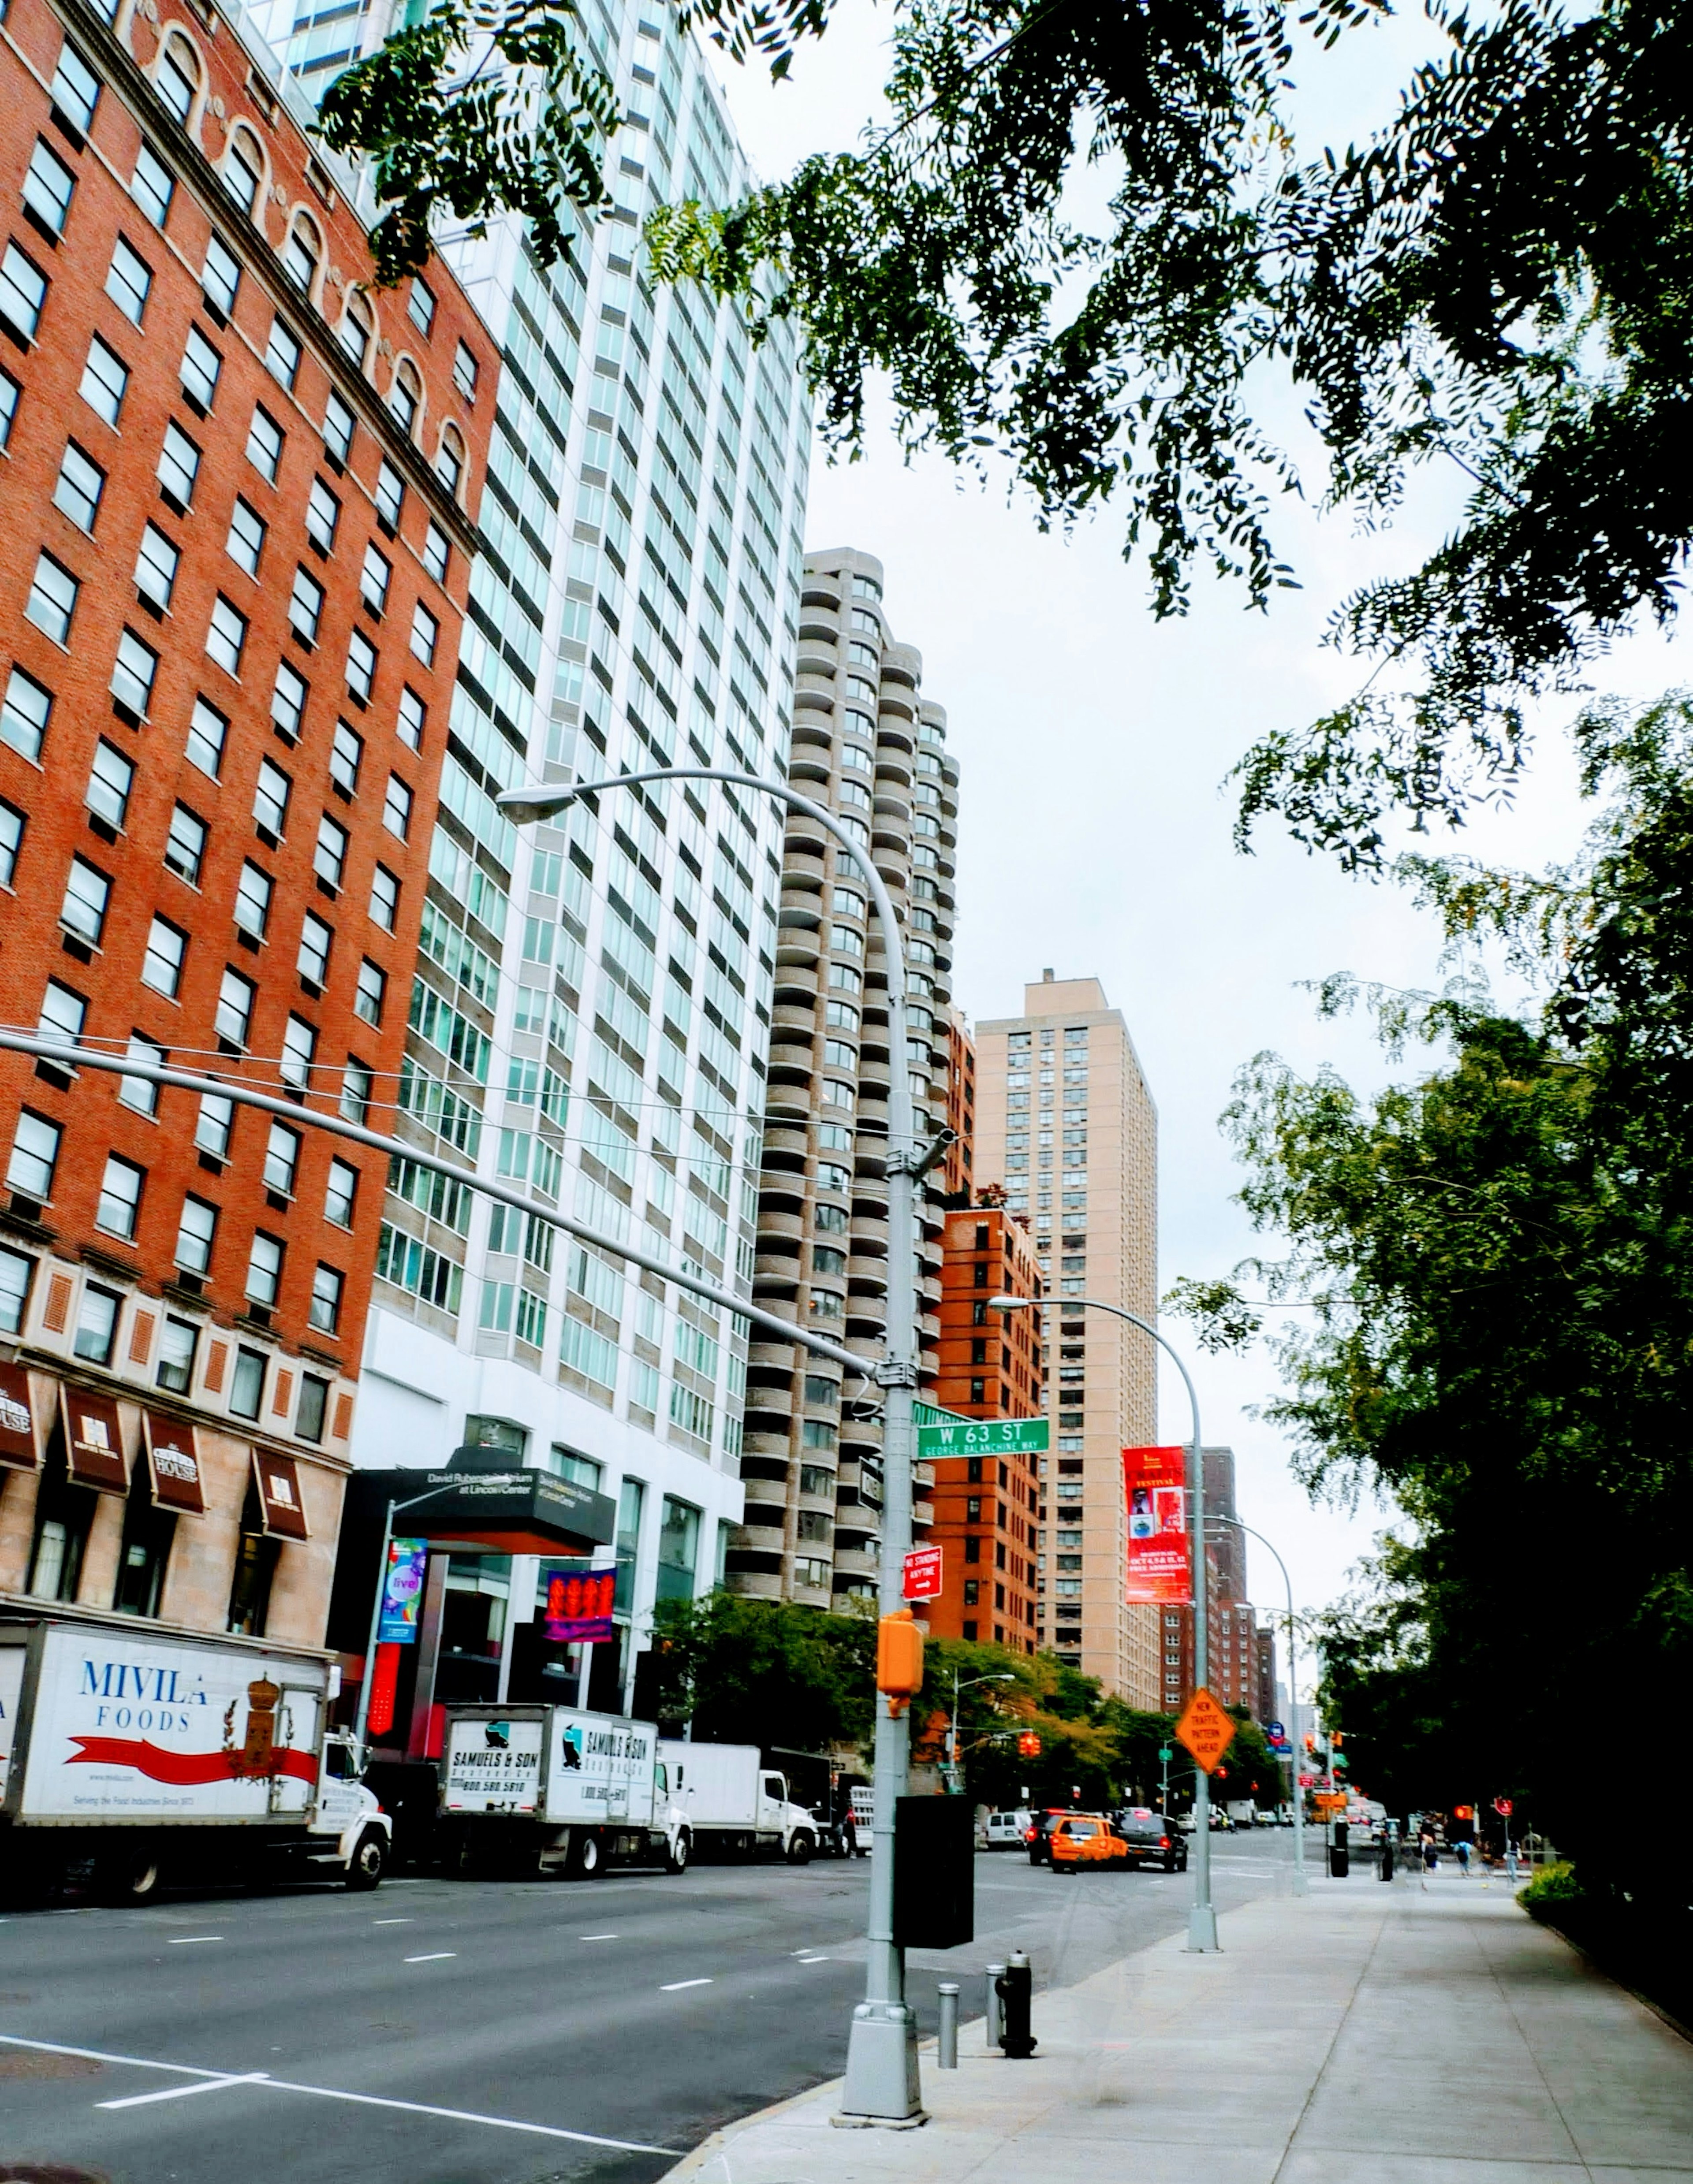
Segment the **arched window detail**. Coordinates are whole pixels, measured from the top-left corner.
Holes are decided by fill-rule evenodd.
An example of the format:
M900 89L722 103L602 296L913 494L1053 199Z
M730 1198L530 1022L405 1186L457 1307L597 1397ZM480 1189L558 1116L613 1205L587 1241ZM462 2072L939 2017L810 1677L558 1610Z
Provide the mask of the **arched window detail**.
M266 186L267 165L264 148L255 131L245 124L237 123L231 127L221 168L224 185L235 202L257 222L261 220L260 207Z
M173 26L164 36L153 72L154 86L170 114L185 129L192 131L202 98L204 75L198 53L186 33Z
M456 500L461 495L466 463L464 441L456 426L450 422L443 426L435 465L437 475L450 495Z
M304 210L296 210L290 221L288 239L282 254L284 267L309 299L316 302L324 254L322 242L314 220Z
M360 368L367 368L375 337L374 315L366 296L360 290L349 287L338 334L344 347Z
M409 358L402 357L396 365L388 399L390 410L408 437L415 436L423 408L422 383L416 367Z

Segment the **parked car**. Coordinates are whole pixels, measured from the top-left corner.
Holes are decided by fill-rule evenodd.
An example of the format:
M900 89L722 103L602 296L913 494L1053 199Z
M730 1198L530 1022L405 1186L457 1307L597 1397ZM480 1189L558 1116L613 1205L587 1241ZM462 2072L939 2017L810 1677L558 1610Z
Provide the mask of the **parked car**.
M1187 1863L1187 1847L1166 1815L1151 1808L1128 1808L1114 1816L1115 1824L1127 1848L1127 1863L1138 1866L1154 1864L1167 1872L1184 1871Z
M990 1850L1020 1848L1025 1845L1036 1815L1027 1808L989 1812L985 1826L985 1847Z
M1078 1873L1084 1866L1126 1869L1130 1862L1128 1845L1104 1815L1071 1813L1055 1819L1048 1840L1048 1858L1054 1872Z

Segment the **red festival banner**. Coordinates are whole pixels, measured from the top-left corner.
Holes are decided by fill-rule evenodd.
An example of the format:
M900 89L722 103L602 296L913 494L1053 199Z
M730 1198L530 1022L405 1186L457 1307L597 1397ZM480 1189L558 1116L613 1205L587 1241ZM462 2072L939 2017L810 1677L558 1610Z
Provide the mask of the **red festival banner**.
M1128 1524L1126 1599L1129 1603L1187 1603L1191 1598L1191 1576L1185 1505L1186 1450L1180 1447L1140 1447L1122 1451Z

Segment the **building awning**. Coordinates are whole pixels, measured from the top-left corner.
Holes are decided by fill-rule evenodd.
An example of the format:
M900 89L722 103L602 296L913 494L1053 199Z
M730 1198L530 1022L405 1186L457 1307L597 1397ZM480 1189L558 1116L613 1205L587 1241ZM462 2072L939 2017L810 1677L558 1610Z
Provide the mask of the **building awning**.
M433 1548L506 1555L586 1556L616 1536L616 1505L607 1496L545 1472L525 1468L488 1472L454 1468L444 1470L402 1469L355 1474L349 1483L349 1495L375 1497L377 1519L388 1501L417 1505L397 1509L393 1521L395 1536L426 1540Z
M295 1457L288 1455L256 1448L254 1452L254 1474L262 1509L265 1531L269 1535L294 1541L305 1541L310 1536Z
M38 1466L40 1453L35 1401L25 1368L14 1364L0 1362L0 1467L34 1472Z
M204 1514L205 1510L204 1484L193 1427L148 1408L142 1412L143 1436L150 1468L154 1502L157 1507L182 1513Z
M69 1475L73 1483L124 1496L129 1490L129 1473L116 1401L114 1398L60 1384Z

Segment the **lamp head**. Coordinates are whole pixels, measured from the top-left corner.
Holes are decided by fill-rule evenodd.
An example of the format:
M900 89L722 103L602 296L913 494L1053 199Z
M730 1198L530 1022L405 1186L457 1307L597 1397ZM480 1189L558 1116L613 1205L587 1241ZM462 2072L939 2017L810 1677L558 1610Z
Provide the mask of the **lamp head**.
M1032 1308L1035 1300L1002 1294L991 1297L987 1301L989 1309L996 1312L1007 1312Z
M550 818L576 800L590 784L577 783L542 789L530 788L504 791L494 800L498 807L514 825L527 826Z

